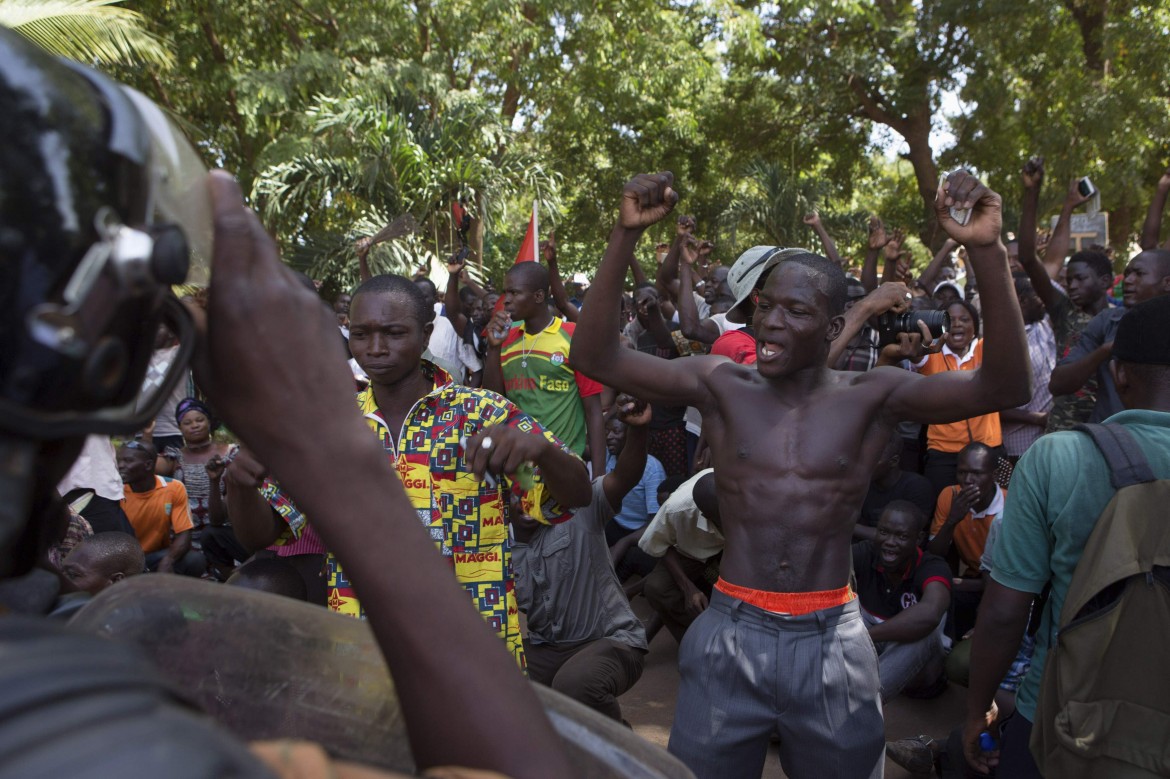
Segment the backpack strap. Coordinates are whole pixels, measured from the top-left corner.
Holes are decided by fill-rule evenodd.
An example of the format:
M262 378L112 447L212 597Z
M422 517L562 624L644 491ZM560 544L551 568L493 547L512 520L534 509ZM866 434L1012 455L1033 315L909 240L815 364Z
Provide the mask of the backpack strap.
M1153 472L1143 451L1132 434L1122 424L1077 424L1071 429L1088 434L1101 452L1111 471L1111 482L1113 487L1118 490L1131 485L1155 481L1156 477Z

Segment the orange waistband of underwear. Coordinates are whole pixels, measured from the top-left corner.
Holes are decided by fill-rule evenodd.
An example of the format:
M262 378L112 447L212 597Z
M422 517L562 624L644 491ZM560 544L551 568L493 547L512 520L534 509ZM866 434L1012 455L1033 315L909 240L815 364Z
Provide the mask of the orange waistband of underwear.
M847 604L855 598L855 594L849 585L836 590L789 593L763 591L732 584L720 577L714 586L723 593L769 612L794 616L799 616L823 609Z

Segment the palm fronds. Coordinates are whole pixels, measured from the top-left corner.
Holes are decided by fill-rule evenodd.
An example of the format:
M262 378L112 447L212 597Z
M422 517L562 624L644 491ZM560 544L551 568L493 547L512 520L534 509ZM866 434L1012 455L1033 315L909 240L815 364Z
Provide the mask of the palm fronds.
M0 25L7 26L48 51L89 64L150 64L165 69L173 65L173 55L165 42L147 31L143 17L135 11L117 6L123 0L0 0Z

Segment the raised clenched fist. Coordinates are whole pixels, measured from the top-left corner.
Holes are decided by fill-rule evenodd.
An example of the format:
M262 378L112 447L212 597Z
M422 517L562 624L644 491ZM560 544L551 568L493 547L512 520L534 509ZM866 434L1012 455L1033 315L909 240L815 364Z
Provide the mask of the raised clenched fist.
M540 248L542 256L546 263L555 262L557 258L557 248L555 238L555 232L550 231L549 240L540 243Z
M1022 172L1023 181L1025 188L1032 189L1039 187L1043 181L1044 173L1044 158L1041 156L1034 156L1027 161L1024 166Z
M678 200L678 195L673 189L673 174L668 171L656 174L640 174L625 185L619 209L619 226L628 229L644 229L660 221L670 213Z
M628 425L637 427L649 425L652 414L652 409L649 404L628 394L622 394L617 397L615 405L619 419Z
M966 170L959 170L949 174L936 194L935 203L938 222L950 237L967 247L991 246L999 241L1002 228L1002 198ZM961 225L952 218L950 208L961 209L970 209L972 213L966 225Z

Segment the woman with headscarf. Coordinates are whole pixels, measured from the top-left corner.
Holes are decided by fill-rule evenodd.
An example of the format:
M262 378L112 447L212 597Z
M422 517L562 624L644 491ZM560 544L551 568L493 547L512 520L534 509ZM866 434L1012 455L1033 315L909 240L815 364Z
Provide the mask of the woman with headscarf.
M215 441L211 434L218 425L209 408L197 398L187 397L177 404L175 417L184 442L181 448L168 447L160 456L156 473L172 477L182 482L187 490L190 516L194 527L192 547L203 551L216 578L224 580L234 567L236 561L244 561L249 555L235 537L229 524L224 495L223 475L227 464L234 457L238 446Z

